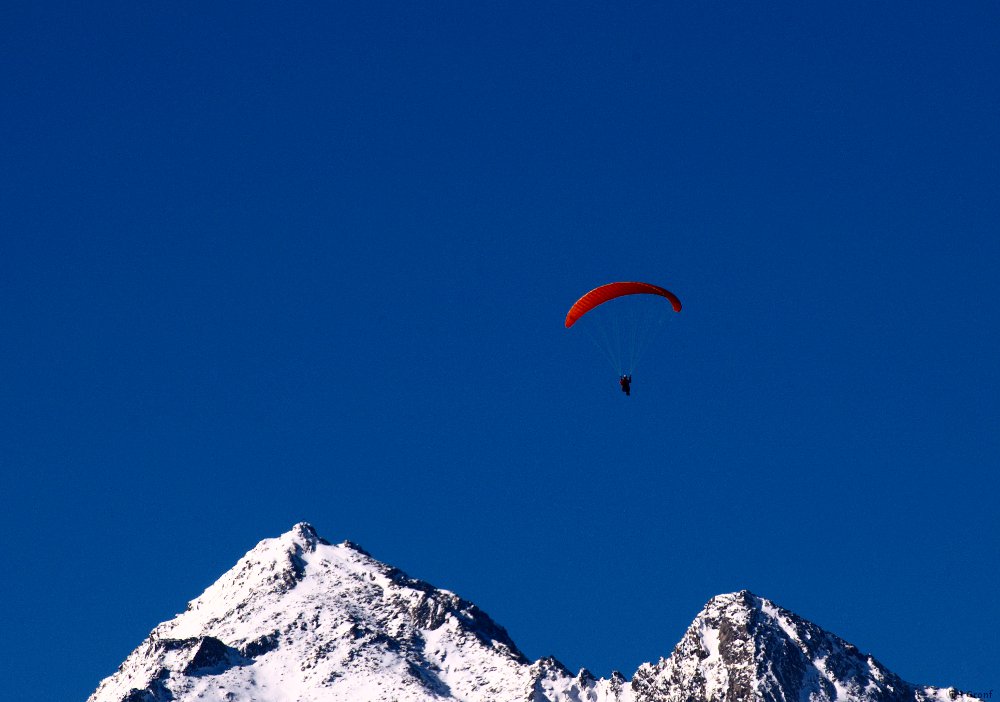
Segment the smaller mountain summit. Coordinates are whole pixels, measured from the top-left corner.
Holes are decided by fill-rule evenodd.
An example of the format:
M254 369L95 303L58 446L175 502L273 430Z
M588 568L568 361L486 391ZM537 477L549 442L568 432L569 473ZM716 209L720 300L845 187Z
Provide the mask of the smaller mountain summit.
M641 666L631 681L617 671L608 679L597 679L585 669L574 675L553 657L529 662L503 628L472 603L381 563L350 541L333 544L320 537L311 525L301 522L280 537L263 540L175 617L159 625L92 695L87 702L224 702L447 702L693 702L700 701L919 702L973 702L974 698L948 690L911 686L845 641L747 591L716 596L703 608L669 657Z
M745 590L713 597L689 627L669 658L641 666L631 683L638 700L670 702L693 700L754 700L782 702L787 700L881 702L972 699L960 695L953 689L911 686L851 644L763 598Z

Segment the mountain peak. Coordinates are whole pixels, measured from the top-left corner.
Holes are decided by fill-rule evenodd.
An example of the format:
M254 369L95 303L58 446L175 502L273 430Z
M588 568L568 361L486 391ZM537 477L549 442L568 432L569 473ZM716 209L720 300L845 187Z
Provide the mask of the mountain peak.
M313 548L319 543L329 543L320 537L314 527L309 522L300 522L295 524L287 534L300 541L308 544Z
M910 685L849 643L748 590L714 596L696 617L669 658L642 666L632 682L641 700L759 700L763 702L782 702L788 699L806 699L819 701L848 700L863 702L903 702L909 700L958 699L957 693Z
M743 613L760 611L767 601L748 590L744 589L736 592L719 594L711 598L703 608L702 613L713 612L719 614L727 614L731 616L741 617Z

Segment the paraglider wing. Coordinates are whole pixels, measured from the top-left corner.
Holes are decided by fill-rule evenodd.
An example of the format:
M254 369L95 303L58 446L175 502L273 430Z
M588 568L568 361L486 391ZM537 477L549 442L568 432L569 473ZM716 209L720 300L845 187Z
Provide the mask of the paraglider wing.
M625 295L642 294L651 294L661 296L669 300L675 312L681 312L681 302L673 293L659 286L640 282L616 282L601 286L587 293L574 303L567 315L564 327L569 328L581 317L592 309L608 301Z

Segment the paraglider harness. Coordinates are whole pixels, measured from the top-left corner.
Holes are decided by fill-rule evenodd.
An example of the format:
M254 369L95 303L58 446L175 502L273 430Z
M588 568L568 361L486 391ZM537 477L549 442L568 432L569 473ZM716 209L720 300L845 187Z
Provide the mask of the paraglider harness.
M630 396L630 386L632 378L630 374L626 375L623 374L620 378L619 382L622 390L627 396Z

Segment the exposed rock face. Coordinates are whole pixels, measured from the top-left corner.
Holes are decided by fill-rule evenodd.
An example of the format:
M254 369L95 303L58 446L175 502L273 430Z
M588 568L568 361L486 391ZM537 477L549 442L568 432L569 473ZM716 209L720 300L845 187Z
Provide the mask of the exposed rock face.
M319 537L310 525L302 523L277 539L264 540L175 618L160 625L93 694L87 702L150 702L212 700L231 702L409 701L416 702L642 702L831 701L872 702L974 700L957 692L909 685L848 643L747 591L714 597L694 621L669 658L641 666L631 681L617 671L608 679L597 679L585 669L574 675L553 657L529 662L504 630L473 604L383 564L349 541L335 546Z
M637 702L679 702L685 700L760 700L764 702L785 702L790 699L817 702L848 700L860 702L898 702L929 699L958 699L957 692L911 686L850 644L766 600L746 591L714 597L696 618L669 658L641 666L632 683Z

